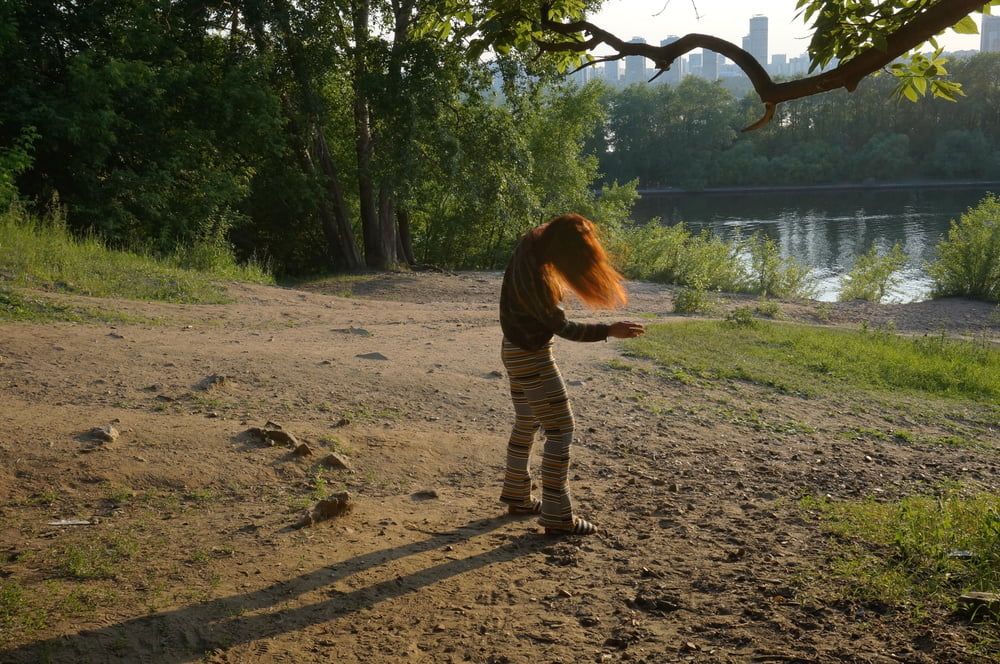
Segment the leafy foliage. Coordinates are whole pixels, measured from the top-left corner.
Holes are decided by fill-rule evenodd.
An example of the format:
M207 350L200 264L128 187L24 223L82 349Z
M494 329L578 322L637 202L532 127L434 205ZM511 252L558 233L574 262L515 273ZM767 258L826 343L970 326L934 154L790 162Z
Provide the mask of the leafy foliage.
M933 280L935 294L939 296L962 296L991 301L1000 301L1000 198L991 194L978 205L967 212L956 222L952 221L947 237L938 246L938 258L927 268Z
M880 303L899 282L898 272L906 265L907 257L901 246L897 243L885 254L879 256L878 247L873 245L867 253L859 256L850 270L843 280L839 297L840 301L863 300Z

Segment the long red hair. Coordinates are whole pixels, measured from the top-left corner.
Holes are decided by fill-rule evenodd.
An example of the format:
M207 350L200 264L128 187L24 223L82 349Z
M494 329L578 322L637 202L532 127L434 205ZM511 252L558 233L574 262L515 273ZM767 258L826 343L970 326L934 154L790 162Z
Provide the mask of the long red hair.
M593 223L579 214L566 214L555 218L536 229L539 253L538 257L542 264L544 281L549 291L550 301L554 304L561 301L565 288L571 290L587 305L596 309L612 309L622 307L627 303L627 295L623 283L624 279L610 263L607 254L599 240L597 229Z

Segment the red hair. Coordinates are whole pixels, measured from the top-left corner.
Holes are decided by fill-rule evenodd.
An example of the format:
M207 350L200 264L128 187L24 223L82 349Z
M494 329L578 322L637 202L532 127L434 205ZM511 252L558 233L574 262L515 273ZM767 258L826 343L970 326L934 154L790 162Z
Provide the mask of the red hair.
M600 242L595 225L583 216L576 214L566 214L555 218L536 229L539 252L538 257L542 264L544 281L549 291L550 299L554 304L560 302L565 289L572 290L586 305L596 309L612 309L622 307L627 303L627 295L623 283L623 278L610 263L606 252Z

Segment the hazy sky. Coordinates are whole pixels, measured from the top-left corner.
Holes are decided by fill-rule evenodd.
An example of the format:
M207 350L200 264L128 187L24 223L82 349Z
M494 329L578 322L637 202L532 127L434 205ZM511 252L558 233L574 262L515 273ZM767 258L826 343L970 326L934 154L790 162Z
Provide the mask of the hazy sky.
M692 32L711 34L741 45L742 37L749 32L748 22L751 15L760 14L769 17L769 54L783 53L791 57L806 52L809 33L806 25L800 20L796 20L795 0L606 0L600 12L591 17L592 22L626 40L636 36L642 37L652 44L658 44L661 39L672 34L680 36ZM939 42L948 50L979 49L979 35L958 35L950 30ZM978 13L975 21L980 22Z

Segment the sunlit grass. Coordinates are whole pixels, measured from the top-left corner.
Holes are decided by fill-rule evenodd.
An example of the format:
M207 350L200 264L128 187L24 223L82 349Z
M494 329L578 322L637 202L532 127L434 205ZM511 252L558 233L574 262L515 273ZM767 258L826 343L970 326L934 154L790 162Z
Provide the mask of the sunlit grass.
M650 325L645 336L627 343L627 354L650 359L667 370L681 370L701 377L737 379L770 386L787 393L819 394L847 386L876 390L896 390L948 398L1000 403L1000 351L985 344L947 339L941 336L907 337L883 331L843 330L760 321L744 326L712 321L685 321L667 325Z
M962 497L956 490L949 490L938 496L910 496L894 502L856 501L834 501L809 497L801 500L801 506L819 517L822 529L836 536L831 571L846 582L850 594L862 599L912 607L935 606L954 608L957 597L965 591L1000 592L1000 494L991 492Z
M10 285L92 296L188 303L219 303L228 301L220 281L272 282L271 276L258 264L237 265L228 251L213 245L193 247L166 257L155 257L133 252L109 249L97 236L75 237L58 217L44 222L33 218L14 207L0 214L0 281Z

